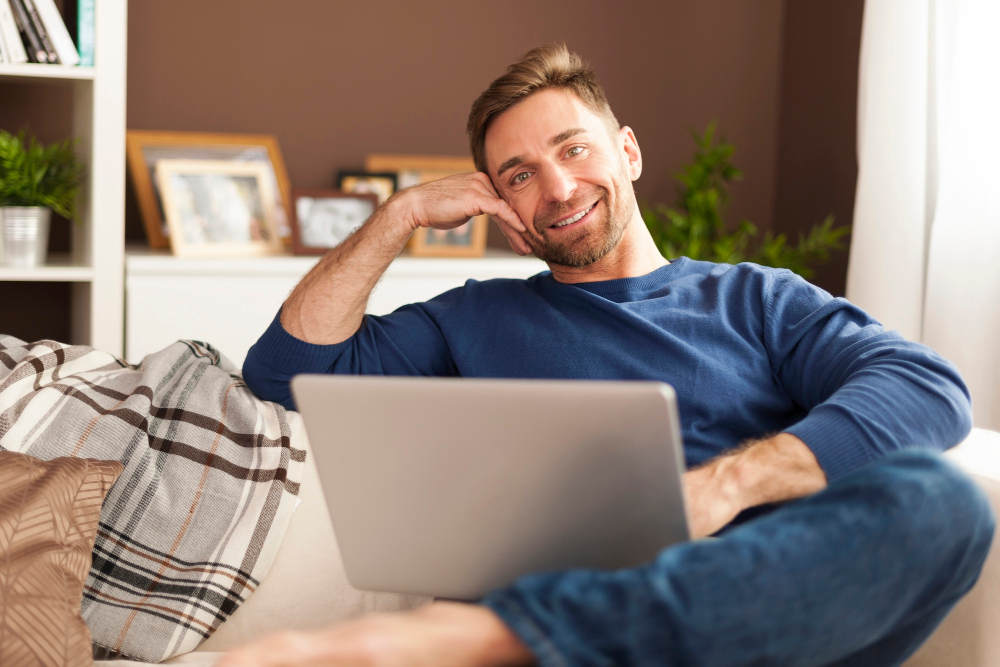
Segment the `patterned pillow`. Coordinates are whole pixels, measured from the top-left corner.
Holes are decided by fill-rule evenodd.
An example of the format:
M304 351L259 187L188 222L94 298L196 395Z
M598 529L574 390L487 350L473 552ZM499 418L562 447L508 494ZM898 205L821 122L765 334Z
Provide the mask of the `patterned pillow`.
M92 665L91 635L80 614L83 586L91 565L91 555L103 500L122 470L120 462L62 457L46 461L15 452L0 451L0 666L13 667L24 665Z

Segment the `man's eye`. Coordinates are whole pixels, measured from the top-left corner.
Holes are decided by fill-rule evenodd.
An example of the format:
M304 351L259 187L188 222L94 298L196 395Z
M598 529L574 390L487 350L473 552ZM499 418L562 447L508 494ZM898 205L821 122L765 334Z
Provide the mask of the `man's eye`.
M584 148L580 146L575 146L567 151L567 157L573 157L579 154Z
M531 172L522 172L518 174L513 179L515 183L521 183L525 181L531 174Z

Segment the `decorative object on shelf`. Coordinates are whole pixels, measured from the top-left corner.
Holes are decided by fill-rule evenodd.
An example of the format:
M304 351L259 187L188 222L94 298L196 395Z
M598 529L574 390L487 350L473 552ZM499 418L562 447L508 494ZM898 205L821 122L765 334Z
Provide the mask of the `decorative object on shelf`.
M153 176L157 163L165 159L203 160L261 164L265 166L267 180L274 195L272 214L280 237L290 243L291 198L290 183L277 139L274 135L260 135L128 130L126 136L128 164L150 248L171 248L168 228L165 222L160 192Z
M391 172L397 174L397 189L401 190L407 187L440 179L451 175L476 171L474 163L470 157L372 154L366 157L365 168L368 172ZM428 257L482 257L485 252L489 221L488 216L482 215L475 217L466 224L451 230L430 230L422 228L415 231L407 247L412 255Z
M386 200L394 194L397 188L397 174L392 172L376 173L341 171L338 175L337 187L344 193L355 194L377 194L379 205L384 204Z
M260 162L237 162L225 160L184 160L162 159L156 163L156 176L168 225L171 250L178 256L226 257L280 254L283 248L274 216L274 196L267 166Z
M305 190L295 189L293 193L293 220L292 224L294 253L298 255L308 255L323 254L340 243L369 218L379 205L377 194L353 194L332 190Z
M10 266L31 267L44 263L48 242L50 215L51 210L70 220L76 220L76 200L83 177L83 166L74 153L73 142L66 141L44 146L33 138L26 143L24 132L14 135L0 129L0 225L2 229L2 262Z
M676 176L681 185L677 209L661 204L642 206L642 217L661 253L668 258L684 256L694 259L733 264L748 261L771 267L789 269L805 278L813 276L813 266L828 262L830 251L844 249L842 238L850 232L850 226L833 227L833 215L812 227L808 235L800 235L796 245L791 245L784 233L773 235L769 230L760 242L750 245L759 232L756 226L744 219L733 232L728 232L722 216L728 200L729 182L742 179L742 174L731 162L735 147L723 140L716 143L715 136L716 125L713 120L702 135L692 133L697 146L693 162L684 166Z

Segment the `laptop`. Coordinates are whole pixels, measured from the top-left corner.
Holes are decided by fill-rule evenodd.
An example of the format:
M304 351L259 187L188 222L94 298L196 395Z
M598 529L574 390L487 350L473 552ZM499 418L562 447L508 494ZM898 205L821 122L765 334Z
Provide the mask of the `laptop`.
M649 562L666 546L689 539L681 482L684 467L675 392L669 385L653 382L514 380L315 375L299 375L290 384L311 445L348 580L358 589L474 600L529 573L577 568L618 569Z

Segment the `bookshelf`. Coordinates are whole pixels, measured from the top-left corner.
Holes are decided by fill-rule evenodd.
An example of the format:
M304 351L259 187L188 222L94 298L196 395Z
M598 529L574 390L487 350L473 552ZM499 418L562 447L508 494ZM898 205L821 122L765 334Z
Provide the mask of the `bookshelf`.
M37 64L0 64L0 81L37 85L69 86L72 91L72 136L78 140L77 150L86 167L86 178L81 195L79 223L73 225L70 255L50 254L45 265L29 269L0 266L0 282L62 282L70 284L71 300L70 306L71 342L87 344L117 355L124 353L124 223L127 0L95 0L95 62L93 67L71 67Z

